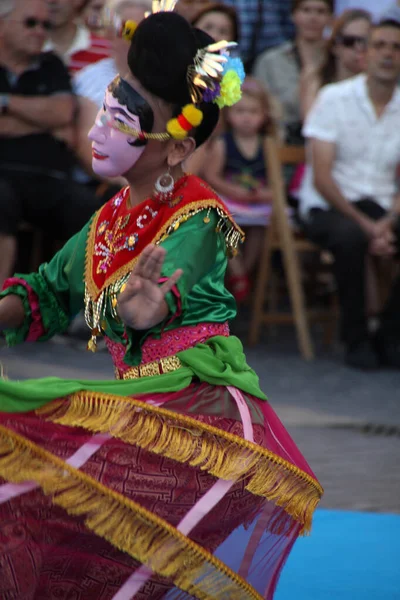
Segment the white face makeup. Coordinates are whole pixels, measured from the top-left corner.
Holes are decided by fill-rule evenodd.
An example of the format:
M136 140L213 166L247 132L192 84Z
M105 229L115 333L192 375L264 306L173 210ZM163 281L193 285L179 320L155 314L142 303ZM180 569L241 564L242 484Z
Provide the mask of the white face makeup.
M109 88L106 92L103 109L98 113L95 124L90 131L88 136L92 143L92 163L93 169L100 177L114 177L125 175L139 159L145 150L145 144L137 144L138 138L118 130L118 125L126 125L134 130L141 131L141 125L139 116L131 112L114 97Z

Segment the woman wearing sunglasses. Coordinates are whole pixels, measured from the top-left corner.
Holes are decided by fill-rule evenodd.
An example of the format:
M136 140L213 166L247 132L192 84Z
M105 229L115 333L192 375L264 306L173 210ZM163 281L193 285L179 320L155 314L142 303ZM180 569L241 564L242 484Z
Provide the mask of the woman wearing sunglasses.
M367 40L372 21L371 13L361 9L352 9L346 11L339 17L334 25L327 47L327 51L321 64L316 68L302 70L300 81L300 98L302 118L304 120L312 106L320 88L327 84L341 81L361 73L364 69L364 60Z

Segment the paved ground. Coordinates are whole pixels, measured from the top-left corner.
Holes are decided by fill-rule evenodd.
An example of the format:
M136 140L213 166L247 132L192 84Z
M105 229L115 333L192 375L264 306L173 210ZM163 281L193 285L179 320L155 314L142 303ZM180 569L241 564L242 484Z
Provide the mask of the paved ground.
M247 350L248 361L259 373L262 387L268 395L271 402L314 469L326 490L322 506L332 508L392 512L400 513L400 472L398 465L400 458L400 371L383 371L367 375L342 366L339 349L318 351L318 358L312 363L306 363L299 357L293 333L289 330L281 329L278 336L263 341L256 349ZM85 379L112 378L112 367L108 355L103 352L93 355L83 349L84 344L69 341L64 338L45 344L27 345L12 349L0 350L0 360L7 375L14 379L41 377L51 375ZM238 332L245 333L245 323L240 323Z

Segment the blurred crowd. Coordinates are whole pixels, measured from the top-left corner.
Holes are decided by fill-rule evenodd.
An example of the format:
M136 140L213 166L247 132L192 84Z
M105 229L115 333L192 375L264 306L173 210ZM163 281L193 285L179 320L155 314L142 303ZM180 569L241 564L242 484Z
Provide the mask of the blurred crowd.
M400 368L400 281L393 274L385 304L377 292L382 269L394 273L400 238L400 197L398 191L400 152L400 1L336 0L227 0L217 3L206 0L179 0L176 10L198 28L204 30L216 40L236 41L247 72L240 103L223 111L213 138L191 156L186 169L203 177L221 195L248 237L243 252L230 262L227 284L239 303L247 301L251 293L264 233L269 223L273 202L262 142L265 135L274 136L280 144L307 146L307 164L284 172L295 218L304 235L331 253L341 313L341 334L348 364L370 370L384 363ZM102 105L105 88L116 75L127 70L127 44L103 19L105 7L112 10L123 20L141 21L151 6L151 0L0 0L0 284L12 273L17 260L19 232L27 226L45 232L58 241L66 240L83 226L94 212L124 185L124 180L101 180L92 172L92 150L87 135ZM371 333L370 314L379 315L379 327Z

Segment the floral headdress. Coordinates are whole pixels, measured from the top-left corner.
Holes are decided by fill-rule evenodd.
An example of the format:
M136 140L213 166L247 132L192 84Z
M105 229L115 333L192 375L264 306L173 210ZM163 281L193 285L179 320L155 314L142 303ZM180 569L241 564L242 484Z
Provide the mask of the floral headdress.
M237 42L220 41L198 50L192 64L188 67L187 80L192 103L185 105L178 116L169 120L167 124L165 133L149 133L137 130L123 123L116 123L116 127L125 133L141 139L155 139L161 141L171 139L184 140L192 130L200 125L203 119L203 113L200 108L201 103L215 103L220 108L236 104L241 98L241 89L245 76L245 71L240 57L231 57L231 51L237 48ZM112 17L109 12L109 18L120 36L127 40L131 41L138 25L133 21L122 22L119 18ZM172 12L178 0L152 0L152 13L146 13L146 17L159 12Z

